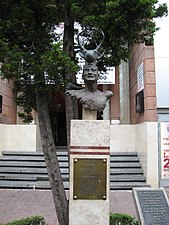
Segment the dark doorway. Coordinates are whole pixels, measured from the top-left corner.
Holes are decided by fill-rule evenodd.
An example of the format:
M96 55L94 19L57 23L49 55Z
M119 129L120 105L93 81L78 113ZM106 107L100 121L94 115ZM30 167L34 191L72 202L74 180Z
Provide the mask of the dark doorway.
M59 112L58 115L58 129L59 127L58 132L58 144L56 145L61 146L67 146L67 142L66 131L66 117L65 112Z
M50 109L50 114L51 122L53 133L55 144L57 146L67 146L67 142L66 127L66 122L65 105L65 101L64 94L65 93L61 92L56 95L51 95L51 97L50 102L51 100Z
M50 112L51 122L53 133L55 144L57 146L65 146L67 145L66 130L66 121L65 112L61 112L54 111Z

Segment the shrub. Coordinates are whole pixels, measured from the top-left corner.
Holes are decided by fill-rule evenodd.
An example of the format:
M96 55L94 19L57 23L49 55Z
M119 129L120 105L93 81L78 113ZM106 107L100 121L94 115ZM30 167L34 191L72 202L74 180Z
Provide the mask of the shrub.
M134 218L126 214L121 214L117 213L113 214L111 212L110 217L110 225L139 225L139 222Z
M43 217L39 216L36 216L32 217L24 218L20 220L16 220L12 222L5 224L0 224L1 225L47 225L47 224L44 219Z

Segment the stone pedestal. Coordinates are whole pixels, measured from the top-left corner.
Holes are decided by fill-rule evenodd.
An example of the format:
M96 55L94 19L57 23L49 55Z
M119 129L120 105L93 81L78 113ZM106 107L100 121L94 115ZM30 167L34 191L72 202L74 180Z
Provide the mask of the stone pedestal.
M85 120L97 120L97 111L87 110L86 111L83 107L82 114L82 119Z
M109 173L110 164L109 166L110 145L109 147L110 137L109 133L110 127L110 122L106 120L102 121L96 120L71 120L71 130L70 153L70 185L69 208L69 225L109 225Z

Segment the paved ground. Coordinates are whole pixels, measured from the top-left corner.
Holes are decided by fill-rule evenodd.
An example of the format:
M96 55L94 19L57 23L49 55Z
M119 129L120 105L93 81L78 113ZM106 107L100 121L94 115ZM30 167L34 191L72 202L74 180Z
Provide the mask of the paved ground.
M44 217L48 225L58 225L52 197L51 191L37 190L18 190L4 189L0 189L0 223L6 223L18 219L24 218L30 216L40 215ZM116 212L121 213L125 213L135 217L137 216L133 200L131 191L110 191L110 211L114 213ZM169 188L166 188L166 192L169 198Z

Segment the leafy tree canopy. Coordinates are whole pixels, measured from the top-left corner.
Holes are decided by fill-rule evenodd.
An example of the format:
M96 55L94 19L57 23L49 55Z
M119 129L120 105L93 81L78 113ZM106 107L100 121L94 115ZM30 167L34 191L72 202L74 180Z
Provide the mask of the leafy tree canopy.
M77 67L61 49L61 43L56 43L57 37L56 33L54 32L56 24L60 21L57 16L57 12L55 8L47 6L47 1L45 0L40 1L32 0L2 0L0 3L0 37L1 35L0 44L0 62L2 62L2 69L1 76L7 79L14 79L14 88L17 93L17 103L24 108L26 113L30 111L32 107L36 107L35 99L36 90L48 93L59 91L63 89L65 82L64 75L69 71L76 71Z
M22 93L17 100L20 102L24 99L26 104L31 102L27 99L31 99L29 93L35 93L36 89L47 90L59 90L63 87L64 79L64 75L69 71L75 72L77 68L69 58L63 52L58 44L53 44L57 39L56 33L54 32L56 24L62 21L65 22L67 18L71 18L71 21L76 21L83 27L89 29L95 27L103 30L105 36L105 40L102 46L105 53L104 64L119 65L121 60L126 60L129 56L128 45L137 42L144 42L148 39L152 44L153 35L158 28L157 28L153 19L167 15L167 8L166 4L159 5L157 0L71 0L60 1L62 0L56 0L56 7L48 7L48 0L43 0L39 1L33 0L1 0L0 7L0 60L3 64L2 70L2 74L5 78L10 79L16 78L16 90ZM33 85L27 85L33 77ZM45 85L51 81L56 85ZM68 33L73 31L68 30Z
M92 1L88 0L81 1L79 0L74 0L71 6L72 13L76 21L80 22L84 26L97 27L103 30L105 36L105 40L103 44L103 48L105 52L105 55L108 55L106 61L108 64L119 65L121 60L125 60L129 57L129 53L127 45L135 43L148 42L153 45L153 37L154 33L158 30L153 19L159 17L166 16L168 12L166 3L159 5L157 0L95 0Z

